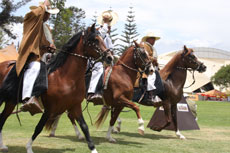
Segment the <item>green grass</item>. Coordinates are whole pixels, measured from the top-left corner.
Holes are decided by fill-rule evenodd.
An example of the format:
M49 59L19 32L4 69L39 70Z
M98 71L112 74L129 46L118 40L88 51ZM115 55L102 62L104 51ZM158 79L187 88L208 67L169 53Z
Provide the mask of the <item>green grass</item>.
M230 103L224 102L201 102L197 102L198 108L198 123L201 130L191 131L182 131L182 133L188 140L181 140L177 139L174 132L165 130L161 132L156 132L146 128L144 136L139 135L136 128L138 127L136 114L132 111L125 113L125 112L120 115L122 122L122 131L118 134L113 134L113 136L117 141L117 143L113 144L106 141L105 137L108 127L110 116L109 116L104 124L99 130L90 124L90 118L86 110L84 112L84 116L89 127L92 138L99 153L178 153L230 153ZM76 137L72 126L65 113L59 123L55 138L48 137L48 132L43 131L34 142L33 147L33 151L37 153L85 153L90 152L85 141L79 141ZM29 113L19 113L22 123L21 128L15 115L10 116L3 129L4 144L8 146L10 153L22 153L26 152L25 147L26 144L33 132L35 127L39 120L41 115L30 116ZM151 107L140 106L142 116L145 122L145 128L155 109ZM88 109L94 123L95 118L101 107L102 106L94 106L90 104Z

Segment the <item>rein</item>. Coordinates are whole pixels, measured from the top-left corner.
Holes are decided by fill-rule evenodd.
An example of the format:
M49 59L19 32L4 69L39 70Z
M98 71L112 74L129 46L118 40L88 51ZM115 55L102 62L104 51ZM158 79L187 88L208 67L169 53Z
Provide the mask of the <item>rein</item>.
M127 68L136 72L141 72L137 69L133 68L129 66L124 63L119 59L118 61L120 61L122 66L123 66Z
M102 59L103 59L104 54L102 50L98 47L98 45L93 42L89 41L86 36L86 38L83 36L85 36L85 32L82 32L83 40L83 45L86 45L90 47L94 47L94 49L96 52L97 53L100 55L97 59L94 59L95 62L100 61ZM76 57L77 57L87 60L89 59L89 57L75 53L65 51L61 50L60 51ZM105 53L111 50L107 49L105 52Z
M193 82L188 86L183 88L186 89L190 87L194 84L195 84L195 80L194 73L196 71L191 69L191 68L177 67L176 66L177 69L187 71L187 70L192 73Z
M141 50L139 48L135 48L134 57L134 63L136 67L138 67L136 61L137 57L140 58L141 62L142 60L142 65L146 66L145 67L145 69L140 71L139 69L133 68L127 65L119 59L117 60L121 62L121 65L133 71L138 72L141 74L145 72L143 71L145 71L147 66L148 66L150 65L145 63L145 62L138 51L139 50Z

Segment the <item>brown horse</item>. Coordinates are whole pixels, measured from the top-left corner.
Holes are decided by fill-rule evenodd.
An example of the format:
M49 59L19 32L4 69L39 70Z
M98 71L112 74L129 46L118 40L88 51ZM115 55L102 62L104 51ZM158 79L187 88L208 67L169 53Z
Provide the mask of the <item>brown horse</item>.
M37 136L39 135L47 121L50 121L47 123L52 123L56 117L66 111L70 112L78 122L86 138L89 149L94 153L98 153L91 139L89 132L88 127L83 117L82 112L81 104L84 98L85 92L85 75L87 63L87 59L90 57L96 59L94 60L103 59L107 61L107 62L111 62L113 58L110 52L106 48L103 39L95 28L95 24L91 27L87 28L87 30L80 32L75 35L65 44L57 55L52 58L50 63L48 66L49 73L48 78L48 91L41 95L42 102L44 107L44 112L40 120L35 129L34 133L29 141L26 146L27 153L33 153L32 148L32 144ZM2 150L9 150L3 143L2 138L2 128L6 120L11 113L14 109L17 102L10 100L5 101L5 99L3 99L5 102L5 106L3 111L0 116L0 146ZM6 68L10 65L10 62L5 62L0 64L0 71L7 72ZM3 102L1 100L1 105Z
M206 66L198 60L196 56L194 55L194 51L191 49L184 46L183 50L177 53L165 66L161 71L160 69L160 75L161 77L164 81L163 82L165 89L165 96L166 96L165 100L156 105L157 107L162 106L163 106L164 110L166 123L160 127L152 127L151 123L147 126L154 130L159 131L170 125L171 122L173 122L175 126L176 131L176 135L181 139L185 139L185 138L180 132L178 129L177 124L177 112L176 114L177 108L177 103L180 101L183 94L183 90L187 75L187 70L194 71L196 70L201 73L206 71Z
M141 71L141 73L146 72L148 75L151 70L153 74L153 66L148 55L148 54L143 47L139 47L136 43L136 47L131 47L126 50L117 62L112 68L111 76L110 77L108 83L107 89L104 90L104 96L103 94L104 99L105 107L103 107L101 111L98 115L98 118L96 122L96 126L99 127L103 122L107 116L109 111L111 110L111 116L110 125L106 138L111 142L115 142L116 140L112 138L111 133L112 130L116 120L119 114L124 107L128 107L134 110L136 113L138 119L139 125L139 133L142 134L144 133L144 123L142 118L140 114L140 110L136 104L130 101L132 99L134 86L135 80L136 82L137 73ZM150 68L152 69L149 71L147 70ZM109 69L105 70L109 72ZM109 105L111 107L108 109Z
M96 123L97 126L99 126L107 115L109 110L107 106L111 106L111 115L113 116L118 108L118 110L128 107L131 108L136 112L140 126L138 131L142 134L144 132L143 121L141 117L139 108L133 103L129 101L132 97L135 80L136 80L137 72L153 73L154 69L150 60L148 56L148 52L146 52L143 45L140 45L135 42L135 46L132 46L127 49L118 61L112 68L111 75L109 79L107 89L104 90L104 100L106 104L106 107L102 109L101 115ZM68 113L68 116L75 130L76 134L79 139L83 139L76 125L74 117L71 113ZM57 127L58 119L54 123L50 136L55 136L55 131ZM110 142L116 142L108 133L107 138ZM114 125L115 121L111 120L110 123L111 127ZM107 75L111 68L110 67L105 70ZM156 60L152 63L156 64ZM117 104L119 106L117 109Z
M199 72L203 72L206 70L206 66L198 60L196 56L194 55L193 50L184 46L183 50L178 52L160 71L160 75L163 80L163 84L165 88L165 100L161 102L152 105L150 106L158 107L163 106L164 110L166 123L160 127L154 127L151 122L148 125L148 127L154 130L159 131L170 125L171 122L173 122L175 126L176 131L176 135L181 139L185 139L185 138L180 132L177 127L177 112L176 114L177 108L177 103L180 101L183 94L183 90L187 75L187 70L193 71L197 70ZM119 123L118 129L120 129L120 125ZM145 103L139 103L143 105ZM151 105L146 105L149 106Z

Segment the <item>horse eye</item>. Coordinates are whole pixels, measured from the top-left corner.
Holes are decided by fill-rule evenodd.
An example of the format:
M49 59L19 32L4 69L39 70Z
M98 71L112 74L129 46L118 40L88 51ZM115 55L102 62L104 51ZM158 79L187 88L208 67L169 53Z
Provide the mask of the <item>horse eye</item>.
M96 38L94 42L97 44L99 44L99 40L97 39Z

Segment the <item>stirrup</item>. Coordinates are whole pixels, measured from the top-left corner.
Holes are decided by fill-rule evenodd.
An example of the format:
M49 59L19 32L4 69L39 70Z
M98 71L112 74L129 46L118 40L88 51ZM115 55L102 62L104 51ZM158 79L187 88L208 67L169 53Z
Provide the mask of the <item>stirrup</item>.
M43 113L43 111L39 103L38 99L34 96L32 97L24 104L23 103L22 107L19 109L24 112L29 111L29 112L32 116L38 113Z

